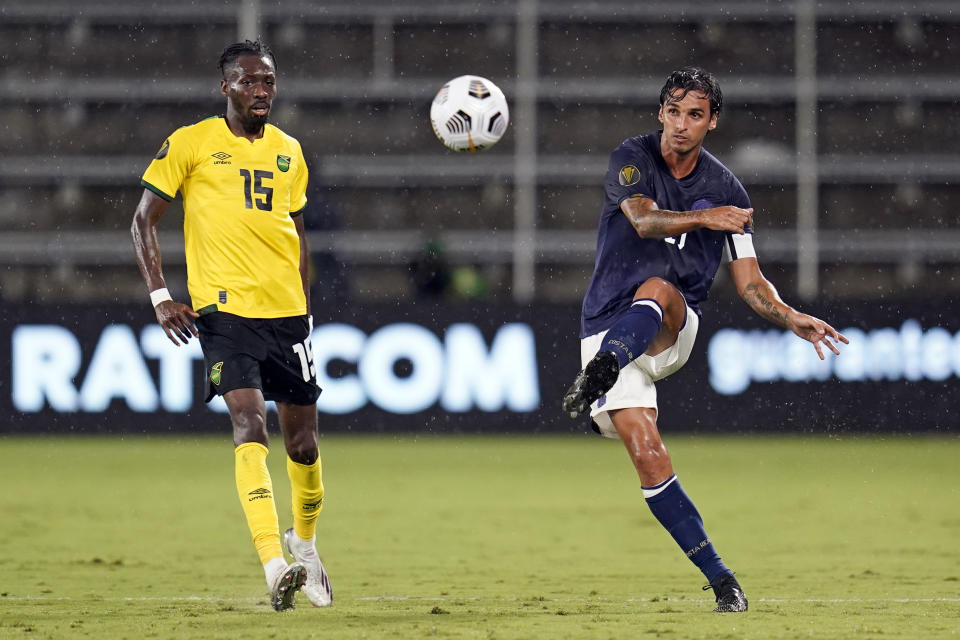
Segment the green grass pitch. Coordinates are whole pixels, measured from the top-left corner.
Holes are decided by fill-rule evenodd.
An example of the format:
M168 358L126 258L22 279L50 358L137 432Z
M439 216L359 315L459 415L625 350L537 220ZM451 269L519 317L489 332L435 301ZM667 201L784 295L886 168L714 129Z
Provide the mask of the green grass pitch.
M678 474L701 511L710 534L727 563L736 570L750 600L750 612L738 615L712 614L712 595L700 590L704 580L655 521L642 501L638 482L621 444L586 435L565 437L322 437L327 502L319 524L319 546L336 592L333 609L312 609L302 596L295 612L273 613L234 489L232 446L227 437L0 437L0 638L299 638L757 638L960 638L960 438L667 437ZM282 527L289 526L289 490L279 445L270 456Z

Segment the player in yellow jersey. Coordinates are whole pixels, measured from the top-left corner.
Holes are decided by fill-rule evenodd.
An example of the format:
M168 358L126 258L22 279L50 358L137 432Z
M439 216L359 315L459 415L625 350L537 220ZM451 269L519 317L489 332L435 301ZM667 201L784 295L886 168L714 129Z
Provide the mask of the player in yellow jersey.
M333 592L315 546L316 521L323 503L323 487L317 441L317 386L310 335L307 241L301 214L305 206L308 170L298 141L266 122L276 93L276 63L272 51L258 40L229 45L220 56L221 92L226 98L226 113L176 130L163 144L142 177L144 191L135 212L131 231L138 264L148 287L158 321L175 345L198 336L204 355L208 401L218 394L225 399L233 426L237 491L266 577L274 609L293 609L297 591L302 589L314 606L330 606ZM173 300L166 288L156 230L157 223L179 190L183 200L188 286L192 307ZM284 534L286 546L295 561L289 565L284 558L271 480L266 463L268 442L265 403L275 400L287 454L287 469L293 496L293 527Z

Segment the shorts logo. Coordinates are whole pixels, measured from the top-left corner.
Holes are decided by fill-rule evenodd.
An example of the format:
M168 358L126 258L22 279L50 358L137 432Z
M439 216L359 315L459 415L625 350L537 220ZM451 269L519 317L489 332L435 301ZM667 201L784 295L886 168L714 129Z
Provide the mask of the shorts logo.
M618 176L619 184L622 186L631 186L637 184L642 176L642 175L638 168L633 165L627 165L622 167Z
M156 160L160 160L166 157L169 151L170 144L168 138L163 144L156 154L155 157Z
M224 363L222 361L214 364L211 368L209 378L212 384L216 386L220 386L222 375L222 368Z
M278 154L277 159L277 166L281 172L287 172L290 167L291 157Z

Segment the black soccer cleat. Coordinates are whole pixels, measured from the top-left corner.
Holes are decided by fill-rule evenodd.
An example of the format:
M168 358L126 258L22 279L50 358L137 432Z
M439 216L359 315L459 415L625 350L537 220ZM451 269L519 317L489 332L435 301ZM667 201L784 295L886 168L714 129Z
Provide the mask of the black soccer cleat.
M705 590L712 588L715 594L717 606L713 611L717 613L744 612L748 610L748 602L746 597L734 575L728 574L722 576L703 588Z
M611 351L600 351L577 376L565 393L562 402L562 410L573 418L588 412L591 404L602 396L613 387L619 375L620 368L617 356Z

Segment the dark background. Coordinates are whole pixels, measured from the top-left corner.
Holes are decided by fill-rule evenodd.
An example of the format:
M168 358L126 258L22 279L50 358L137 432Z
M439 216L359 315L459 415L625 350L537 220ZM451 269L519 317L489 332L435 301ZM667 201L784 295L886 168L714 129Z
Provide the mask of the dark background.
M696 346L687 365L671 377L657 383L660 408L660 425L662 432L725 433L758 432L847 433L960 431L960 421L956 416L956 375L939 382L925 380L842 382L833 377L821 382L753 382L742 394L727 396L715 392L709 384L707 349L711 336L721 328L766 329L771 328L737 299L719 295L705 304ZM416 414L392 414L371 404L346 415L321 415L321 432L386 432L463 433L502 432L525 433L571 433L590 429L585 420L572 421L559 412L559 398L578 370L578 308L572 305L452 304L421 302L354 306L315 314L317 326L325 322L349 323L368 333L395 322L410 322L426 327L442 340L444 330L456 321L477 324L489 344L500 325L519 321L532 326L536 339L541 405L531 413L473 411L453 414L437 406ZM11 332L19 324L58 324L71 330L80 340L84 355L78 379L82 381L103 327L113 323L129 324L136 335L154 320L147 304L104 308L94 305L8 306L0 317L0 362L6 363L0 374L0 433L55 432L97 433L228 432L229 417L209 411L202 403L202 365L194 364L194 408L187 413L132 412L123 400L115 400L105 413L57 412L47 407L36 413L21 413L14 408L11 396ZM866 332L883 327L898 329L908 317L919 321L924 330L937 326L956 334L960 325L949 305L936 301L883 303L847 301L818 303L805 310L830 320L840 330L853 326ZM156 381L159 362L146 359Z

